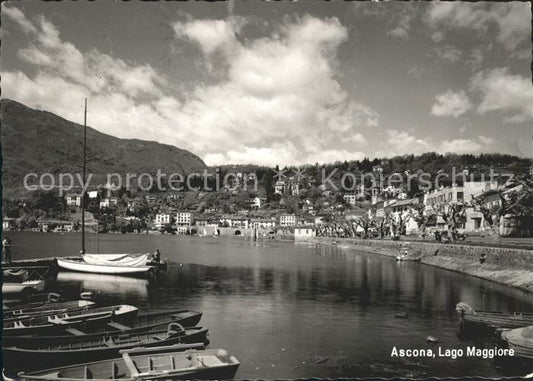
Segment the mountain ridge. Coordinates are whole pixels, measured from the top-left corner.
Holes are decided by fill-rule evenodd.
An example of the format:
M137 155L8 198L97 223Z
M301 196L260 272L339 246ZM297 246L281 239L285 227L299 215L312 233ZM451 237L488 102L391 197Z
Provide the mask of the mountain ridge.
M50 112L37 110L11 99L3 98L0 102L0 143L2 147L2 180L4 191L4 197L17 197L29 191L23 188L23 177L28 173L51 173L55 175L62 173L80 173L82 169L83 147L83 125L70 121ZM138 139L122 139L99 131L87 126L87 172L95 174L94 181L101 184L109 173L127 174L155 173L159 169L164 173L178 173L185 174L207 168L206 164L196 155L186 150L168 144Z

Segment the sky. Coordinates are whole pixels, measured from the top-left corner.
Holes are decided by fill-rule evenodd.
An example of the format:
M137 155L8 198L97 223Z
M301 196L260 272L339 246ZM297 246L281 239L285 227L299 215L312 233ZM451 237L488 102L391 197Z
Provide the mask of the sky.
M22 1L2 3L1 96L82 124L84 98L88 98L88 126L117 137L153 140L186 149L200 156L209 165L235 164L298 165L422 153L427 151L465 153L499 152L533 158L533 111L531 10L530 3L448 2L265 2L240 0L221 3L189 2L40 2Z

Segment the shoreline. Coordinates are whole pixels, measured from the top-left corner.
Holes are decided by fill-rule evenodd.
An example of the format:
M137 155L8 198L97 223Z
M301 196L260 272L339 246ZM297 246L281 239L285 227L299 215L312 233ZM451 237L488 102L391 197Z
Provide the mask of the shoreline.
M312 241L318 244L334 245L340 248L358 250L380 255L396 258L397 254L397 248L400 243L407 244L410 251L421 257L420 263L472 276L529 292L533 292L533 250L496 247L479 246L460 244L446 244L405 240L401 241L380 240L370 239L365 240L361 239L325 237L315 237ZM486 255L484 264L479 259L482 254Z

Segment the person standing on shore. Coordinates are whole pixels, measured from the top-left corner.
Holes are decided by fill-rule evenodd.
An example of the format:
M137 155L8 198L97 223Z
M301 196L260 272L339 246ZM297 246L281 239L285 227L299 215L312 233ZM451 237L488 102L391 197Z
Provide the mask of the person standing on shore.
M12 242L10 238L9 237L5 237L2 242L3 248L4 258L6 263L9 264L11 263L11 250Z

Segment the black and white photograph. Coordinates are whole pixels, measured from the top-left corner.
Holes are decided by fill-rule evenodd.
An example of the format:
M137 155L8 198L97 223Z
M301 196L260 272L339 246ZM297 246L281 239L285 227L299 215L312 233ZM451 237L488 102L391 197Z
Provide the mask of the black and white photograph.
M2 378L6 380L224 380L505 378L533 378L533 6L531 2L282 0L172 1L60 1L12 0L1 2L0 118L2 225Z

